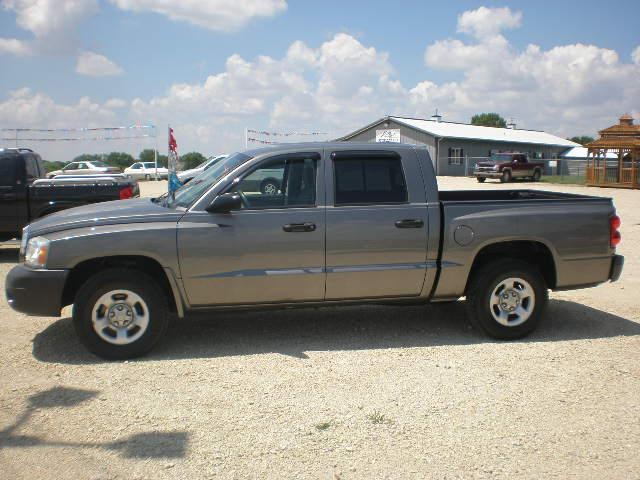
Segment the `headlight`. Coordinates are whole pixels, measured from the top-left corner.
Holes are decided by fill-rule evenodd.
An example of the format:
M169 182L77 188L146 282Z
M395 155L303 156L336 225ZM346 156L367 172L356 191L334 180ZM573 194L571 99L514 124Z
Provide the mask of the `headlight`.
M35 237L28 240L25 255L25 264L30 267L35 268L44 268L46 265L49 249L50 241L43 237Z

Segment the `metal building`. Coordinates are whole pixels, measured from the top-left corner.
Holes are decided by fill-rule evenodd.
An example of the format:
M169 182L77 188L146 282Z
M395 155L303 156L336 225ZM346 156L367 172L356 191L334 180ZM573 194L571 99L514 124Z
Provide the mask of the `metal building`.
M486 127L460 123L442 121L440 116L436 114L430 119L421 119L392 116L386 116L356 131L341 137L339 141L392 142L425 145L429 151L438 175L467 175L471 173L476 162L484 160L493 153L512 151L527 153L531 159L557 159L562 152L580 145L566 139L541 131L518 129L512 124L507 128Z

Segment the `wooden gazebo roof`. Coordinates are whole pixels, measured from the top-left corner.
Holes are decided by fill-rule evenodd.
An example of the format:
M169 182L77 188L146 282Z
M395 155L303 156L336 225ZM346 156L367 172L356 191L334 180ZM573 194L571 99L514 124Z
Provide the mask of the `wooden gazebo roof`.
M599 131L600 138L586 145L590 149L631 149L640 148L640 125L634 125L633 119L630 115L626 114L620 117L620 123Z

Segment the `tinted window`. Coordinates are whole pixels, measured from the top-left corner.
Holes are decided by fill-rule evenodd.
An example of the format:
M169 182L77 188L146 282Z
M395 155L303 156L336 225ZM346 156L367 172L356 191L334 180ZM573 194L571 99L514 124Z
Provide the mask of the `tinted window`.
M335 188L335 205L356 204L370 204L401 203L407 201L407 191L400 158L369 158L367 159L342 159L334 160Z
M4 157L0 157L0 185L5 186L14 186L16 181L16 173L15 169L16 163L16 158L12 156L6 156Z
M36 160L34 156L30 155L24 155L24 159L26 175L26 181L33 181L39 177L38 172Z
M261 164L257 169L246 175L232 191L241 192L244 197L243 209L249 209L314 206L316 194L316 174L317 164L316 160L307 158L293 159L275 159Z

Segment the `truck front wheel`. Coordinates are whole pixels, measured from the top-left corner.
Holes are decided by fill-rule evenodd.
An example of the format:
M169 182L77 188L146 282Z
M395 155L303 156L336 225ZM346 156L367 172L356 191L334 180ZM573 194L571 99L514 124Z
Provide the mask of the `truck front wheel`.
M525 262L511 259L505 259L481 267L474 275L467 290L467 312L471 325L496 339L514 339L526 336L536 328L541 320L548 301L548 291L543 277L537 268Z
M484 183L486 179L486 177L477 177L477 181L480 183Z
M512 178L512 175L510 170L504 170L500 179L502 183L506 183L511 182Z
M114 269L95 274L83 285L77 293L73 309L73 321L76 333L83 344L89 351L105 359L118 360L137 357L145 354L151 350L165 333L168 323L168 306L161 288L153 278L142 272L130 269Z

